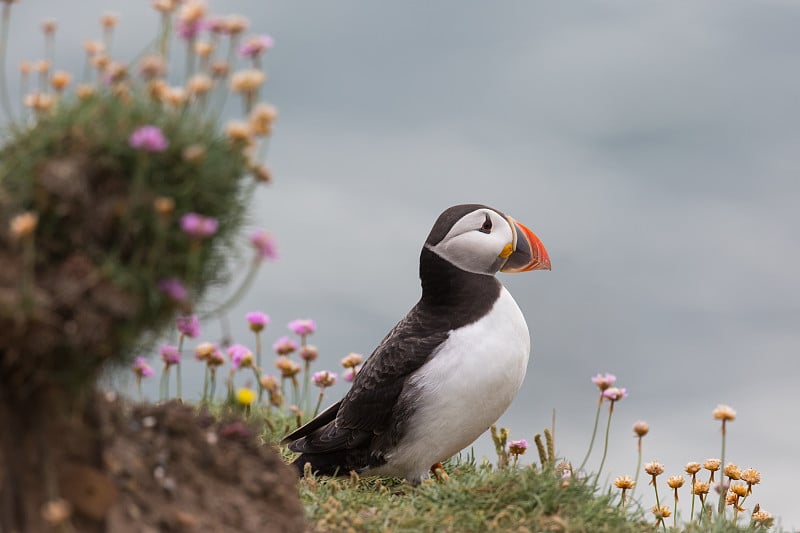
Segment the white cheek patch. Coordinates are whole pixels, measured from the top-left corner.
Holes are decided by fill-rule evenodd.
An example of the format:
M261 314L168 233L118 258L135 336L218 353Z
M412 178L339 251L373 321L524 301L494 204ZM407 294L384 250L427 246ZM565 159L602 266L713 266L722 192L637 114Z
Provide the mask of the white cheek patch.
M493 275L501 262L498 258L506 245L512 241L513 236L507 221L496 212L484 210L479 210L465 216L455 224L441 242L434 246L425 246L444 259L461 269L473 273ZM492 230L489 234L478 230L485 222L487 212L492 220Z

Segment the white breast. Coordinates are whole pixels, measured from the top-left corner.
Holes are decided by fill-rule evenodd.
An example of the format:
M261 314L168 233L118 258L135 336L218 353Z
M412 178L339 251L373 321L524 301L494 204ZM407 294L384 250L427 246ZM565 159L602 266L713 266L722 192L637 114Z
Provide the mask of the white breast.
M472 443L496 421L509 406L519 389L524 378L530 351L530 338L526 322L514 299L506 289L502 287L500 296L489 313L475 323L451 332L448 339L431 359L411 376L409 383L416 391L415 410L407 431L395 450L387 456L387 463L375 472L417 480L426 475L431 465L451 457Z

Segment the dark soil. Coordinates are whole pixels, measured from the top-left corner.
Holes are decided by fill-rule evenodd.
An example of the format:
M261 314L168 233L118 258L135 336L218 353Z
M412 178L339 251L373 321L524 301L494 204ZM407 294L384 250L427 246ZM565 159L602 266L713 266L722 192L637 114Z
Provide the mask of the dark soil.
M296 489L297 477L274 450L260 442L255 429L237 418L217 418L176 402L159 405L131 405L112 396L98 395L87 407L83 416L56 417L62 422L52 422L46 433L32 432L26 437L19 436L16 451L9 451L9 435L2 430L5 446L0 468L0 532L31 531L60 531L131 533L168 532L299 532L308 530ZM45 502L59 502L48 507Z

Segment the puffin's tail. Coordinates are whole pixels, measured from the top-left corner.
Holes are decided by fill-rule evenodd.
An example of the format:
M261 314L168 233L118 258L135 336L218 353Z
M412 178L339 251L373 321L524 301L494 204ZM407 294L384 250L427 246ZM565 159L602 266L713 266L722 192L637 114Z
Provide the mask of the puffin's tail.
M291 463L296 469L300 476L303 476L306 464L310 464L311 471L317 475L331 476L344 475L348 475L351 470L361 470L364 468L348 468L350 462L347 456L351 454L351 450L340 450L340 451L317 454L313 453L304 453L299 456Z

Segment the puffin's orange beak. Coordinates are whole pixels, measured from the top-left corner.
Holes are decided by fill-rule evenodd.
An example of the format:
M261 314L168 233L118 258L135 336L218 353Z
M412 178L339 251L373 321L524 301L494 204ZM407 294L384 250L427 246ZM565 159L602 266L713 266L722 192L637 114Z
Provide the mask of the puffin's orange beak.
M500 270L506 273L515 273L536 270L551 270L551 265L549 256L544 246L539 238L529 229L509 216L508 219L515 234L514 250L508 257L506 262Z

